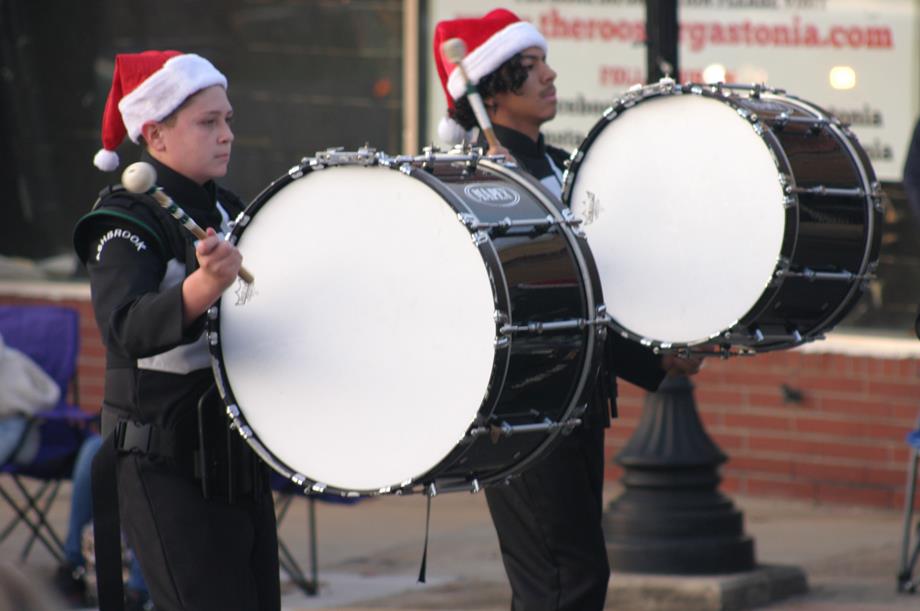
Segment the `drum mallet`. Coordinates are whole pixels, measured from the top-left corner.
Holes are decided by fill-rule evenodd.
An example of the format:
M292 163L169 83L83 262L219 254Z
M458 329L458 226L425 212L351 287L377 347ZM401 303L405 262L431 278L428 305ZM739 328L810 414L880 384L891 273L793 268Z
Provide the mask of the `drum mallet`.
M495 134L485 106L476 86L469 78L463 65L463 60L467 52L466 42L459 38L450 38L441 45L441 51L445 58L456 65L466 86L466 95L471 107L488 143L490 148L495 149L502 147Z
M207 238L206 232L156 184L156 171L152 165L146 162L139 162L129 165L122 174L122 185L130 192L150 195L186 229L199 239ZM254 278L251 273L241 266L238 273L239 278L248 284L254 284Z

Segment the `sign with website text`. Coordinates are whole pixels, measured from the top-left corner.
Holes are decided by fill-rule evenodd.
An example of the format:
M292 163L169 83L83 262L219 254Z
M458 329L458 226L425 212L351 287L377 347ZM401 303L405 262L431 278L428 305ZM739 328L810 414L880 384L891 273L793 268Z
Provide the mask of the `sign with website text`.
M830 111L852 127L882 180L900 180L905 156L920 104L920 47L918 26L920 0L681 0L679 7L680 37L678 81L704 82L717 73L728 83L765 83ZM481 0L429 0L428 44L422 51L431 53L431 33L438 20L480 16L501 5L533 23L545 36L549 45L548 62L557 71L558 117L543 127L549 141L570 150L576 147L614 99L632 85L645 82L645 0L508 0L502 4ZM446 111L446 101L433 64L429 62L427 117L423 131L429 141L437 142L437 123Z

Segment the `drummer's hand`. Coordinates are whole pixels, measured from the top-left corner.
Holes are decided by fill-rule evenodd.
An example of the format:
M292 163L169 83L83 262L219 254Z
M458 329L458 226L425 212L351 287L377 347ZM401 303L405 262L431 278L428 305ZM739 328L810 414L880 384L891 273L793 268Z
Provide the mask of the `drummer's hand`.
M506 161L512 161L513 157L509 150L503 146L499 144L498 146L490 146L486 154L491 156L495 155L503 155Z
M662 356L662 367L666 372L670 376L684 375L688 376L697 374L702 368L703 364L703 357L695 355L683 356L675 354L666 354Z
M241 265L242 257L238 249L218 236L214 229L208 228L206 237L196 241L195 254L199 264L199 268L186 277L182 284L183 318L186 326L203 314L219 299L225 289L232 285L236 278Z
M212 227L206 230L207 237L197 241L195 248L195 253L201 270L213 285L216 293L221 293L234 282L241 266L242 257L238 249L228 241L222 239Z

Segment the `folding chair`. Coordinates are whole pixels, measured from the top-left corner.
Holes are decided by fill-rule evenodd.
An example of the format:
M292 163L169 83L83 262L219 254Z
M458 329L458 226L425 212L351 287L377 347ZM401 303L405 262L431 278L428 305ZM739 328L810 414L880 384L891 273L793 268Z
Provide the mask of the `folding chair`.
M30 530L31 534L21 553L21 560L26 560L36 540L42 543L56 560L64 562L63 542L48 522L47 514L57 496L61 482L70 479L75 458L91 424L98 418L79 409L79 392L76 375L79 346L79 314L75 309L53 306L28 305L24 306L0 306L0 334L7 345L23 352L41 367L59 385L61 398L56 406L33 416L29 428L37 425L40 435L40 445L37 455L29 464L21 465L10 460L0 467L0 472L9 475L13 485L11 489L0 480L0 494L16 514L0 533L0 544L21 524ZM30 487L25 484L25 478L39 480L39 485ZM72 402L68 400L68 388L72 389Z
M913 511L916 492L918 465L920 461L920 421L918 421L918 429L908 434L907 441L911 449L908 464L908 477L905 498L905 510L901 556L901 564L897 579L898 592L915 593L920 585L920 575L914 576L920 554L920 520L916 526L917 534L917 539L913 544L911 535L913 516Z
M317 501L344 504L353 504L361 500L357 498L345 498L333 495L321 494L304 495L303 490L273 471L270 482L275 498L276 521L279 528L287 513L291 503L297 496L305 496L307 503L307 517L310 578L306 577L287 545L279 535L278 539L279 549L279 563L281 567L290 578L306 595L311 596L318 593L318 568L317 533L315 509Z

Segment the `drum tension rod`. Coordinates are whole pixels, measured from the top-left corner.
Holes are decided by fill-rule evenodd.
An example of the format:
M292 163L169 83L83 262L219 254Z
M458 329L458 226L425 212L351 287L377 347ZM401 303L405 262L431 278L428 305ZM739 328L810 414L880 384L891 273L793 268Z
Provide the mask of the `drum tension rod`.
M458 218L466 227L472 231L488 230L490 237L506 234L510 229L523 228L528 229L538 234L544 233L556 225L563 225L576 226L582 223L581 219L571 218L557 219L551 215L537 219L512 219L507 217L498 221L487 222L481 221L472 213L458 213Z
M567 320L550 322L531 322L524 325L518 325L506 324L499 328L499 332L503 335L510 335L516 333L532 333L541 334L545 332L564 330L577 329L582 330L589 326L607 324L607 318L595 319L584 319L580 318Z
M849 189L831 188L821 185L810 187L800 187L791 185L786 187L786 192L790 193L805 194L821 196L855 197L860 198L866 197L866 193L863 189L857 188Z
M541 422L537 423L513 425L505 421L487 426L482 426L474 428L469 431L469 436L475 438L487 435L491 437L493 443L497 443L502 437L510 437L514 435L533 433L546 433L560 431L564 435L568 435L577 426L581 425L583 421L580 416L585 409L581 409L578 416L571 417L559 422L546 418Z
M875 274L858 274L845 270L834 272L825 272L813 270L806 267L800 271L796 270L779 270L776 275L786 278L803 278L809 281L824 280L850 282L856 280L871 280L875 278Z
M790 124L796 124L807 125L810 131L815 132L822 130L830 124L829 119L825 118L803 117L790 117L787 112L782 112L772 121L771 128L775 131L780 131Z

